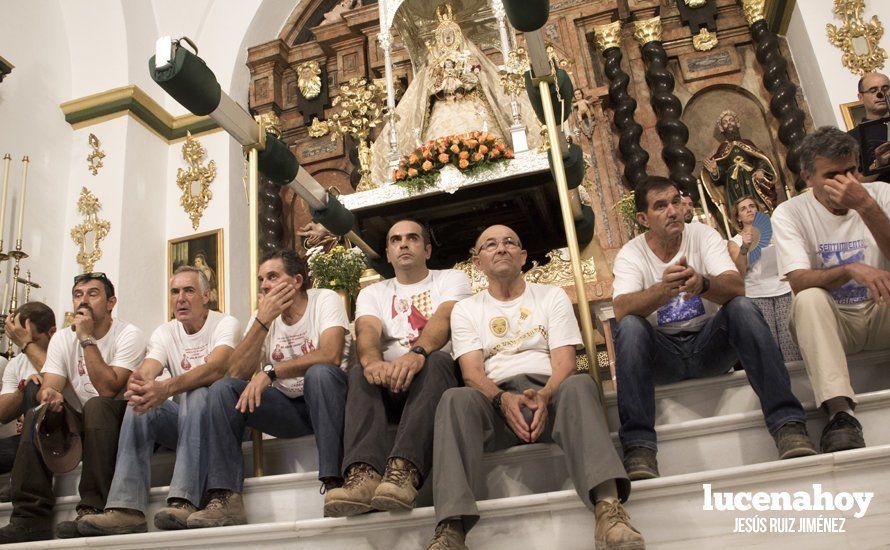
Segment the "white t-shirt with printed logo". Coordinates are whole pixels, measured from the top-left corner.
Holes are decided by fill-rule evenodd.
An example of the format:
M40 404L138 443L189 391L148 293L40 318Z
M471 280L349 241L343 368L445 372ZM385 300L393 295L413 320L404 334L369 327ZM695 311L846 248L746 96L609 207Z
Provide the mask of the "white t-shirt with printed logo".
M621 295L642 291L661 281L665 269L685 256L689 266L693 267L695 271L709 278L718 276L728 271L739 273L728 252L726 243L717 231L704 224L685 224L680 247L676 255L667 262L662 262L654 253L645 240L645 233L626 243L618 253L614 265L613 300ZM720 305L696 295L690 296L682 293L651 314L647 318L651 325L667 334L682 332L692 332L700 330L710 318L719 311Z
M581 334L569 298L560 287L526 282L526 287L521 297L505 302L493 298L487 289L457 303L451 313L451 329L454 354L456 358L474 350L482 350L486 375L496 383L518 374L532 374L553 375L549 350L568 345L576 346L582 343Z
M89 378L83 356L83 350L75 332L69 329L56 331L49 344L46 361L42 370L43 374L54 374L66 378L74 392L74 397L66 391L66 400L78 411L82 410L82 405L88 400L99 395ZM119 319L114 319L107 334L96 342L101 356L107 364L133 371L141 365L145 351L145 340L143 332L135 326Z
M790 285L779 277L777 261L777 249L775 245L775 237L769 245L761 249L760 258L753 264L749 263L745 278L745 295L752 298L764 298L781 296L791 292ZM737 234L730 240L741 248L743 241L741 235Z
M194 368L205 364L211 352L219 346L227 346L234 349L241 338L240 324L234 317L211 309L200 331L193 334L187 334L181 322L175 319L163 324L152 333L146 352L146 358L158 361L173 376L181 375Z
M429 270L428 276L416 283L409 285L403 285L394 278L381 281L362 289L357 298L355 317L372 316L380 319L382 326L382 338L381 347L385 361L392 361L408 352L415 344L429 319L442 303L461 300L471 295L469 280L464 272L452 269L445 270ZM440 350L450 354L452 349L450 341Z
M779 205L772 217L772 221L778 250L779 273L784 277L790 272L801 269L823 269L850 263L861 262L873 267L885 270L890 269L890 261L883 256L873 236L858 213L850 209L844 216L834 215L818 201L811 191L792 198ZM851 280L839 288L830 291L839 307L856 308L864 305L871 299L867 288ZM881 181L861 184L875 199L884 212L890 214L890 185Z
M349 363L352 344L348 318L343 301L337 293L328 289L307 289L308 302L305 312L298 322L288 326L280 315L269 325L269 331L264 342L262 354L266 362L274 365L296 358L314 351L319 344L321 335L325 330L334 327L341 327L345 329L345 340L340 367L345 371ZM274 387L290 398L303 396L304 377L295 378L277 379L272 383ZM255 313L247 327L248 332L256 319Z
M31 364L26 355L21 352L11 360L7 362L6 358L0 357L0 369L3 373L2 380L2 386L0 386L0 395L12 393L19 390L20 381L37 372ZM0 425L0 438L5 438L14 436L21 433L21 416L19 418L4 424ZM26 372L20 379L22 369Z

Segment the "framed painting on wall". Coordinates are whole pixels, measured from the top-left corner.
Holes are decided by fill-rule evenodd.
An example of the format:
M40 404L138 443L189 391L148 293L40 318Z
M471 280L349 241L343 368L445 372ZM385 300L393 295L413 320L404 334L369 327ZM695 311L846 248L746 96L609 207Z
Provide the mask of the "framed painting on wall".
M865 109L861 101L856 101L845 103L840 105L840 109L846 126L847 131L851 130L860 123L865 116Z
M188 265L200 269L210 281L211 297L208 305L210 309L224 311L224 294L223 229L219 229L175 239L168 240L168 281L176 269L184 265ZM172 307L168 302L169 317L172 318Z

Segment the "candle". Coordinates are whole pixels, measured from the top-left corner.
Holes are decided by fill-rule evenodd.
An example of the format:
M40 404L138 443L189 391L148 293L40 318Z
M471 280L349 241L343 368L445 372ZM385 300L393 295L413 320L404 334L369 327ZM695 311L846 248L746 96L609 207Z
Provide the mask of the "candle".
M17 248L23 236L24 209L25 205L25 197L27 174L29 162L28 156L23 156L23 173L21 189L19 200L20 199L18 221Z
M9 288L9 284L8 281L4 283L3 301L1 306L0 304L0 311L4 310L7 306L7 301Z
M2 245L3 239L6 204L8 184L9 168L11 160L11 156L8 153L3 156L4 164L4 171L2 189L2 200L0 200L0 251L2 251Z

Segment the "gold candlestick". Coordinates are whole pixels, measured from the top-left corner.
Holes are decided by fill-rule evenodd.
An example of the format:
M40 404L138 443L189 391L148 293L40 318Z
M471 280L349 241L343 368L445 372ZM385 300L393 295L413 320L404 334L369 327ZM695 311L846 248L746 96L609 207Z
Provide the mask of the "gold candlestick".
M8 256L15 259L15 265L13 269L13 279L12 292L7 315L14 315L18 307L18 281L20 273L20 266L21 260L27 258L28 254L22 251L22 241L20 237L16 242L16 249L9 252ZM10 339L7 345L7 356L11 358L13 345Z
M31 279L31 274L30 270L26 270L26 278L17 277L16 281L24 285L25 287L25 298L24 303L28 303L30 300L30 293L32 288L38 289L42 286Z

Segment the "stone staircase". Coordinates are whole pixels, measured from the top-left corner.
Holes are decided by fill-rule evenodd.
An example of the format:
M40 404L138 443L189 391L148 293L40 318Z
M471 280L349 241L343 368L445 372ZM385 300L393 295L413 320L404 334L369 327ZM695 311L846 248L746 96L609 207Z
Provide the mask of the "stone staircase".
M850 359L852 381L859 400L857 415L864 427L868 448L778 462L775 447L764 425L758 402L741 371L709 379L688 381L657 388L660 479L635 482L627 508L635 524L646 536L649 548L814 548L849 549L890 548L890 353L864 353ZM393 550L425 548L435 523L429 486L422 489L416 510L406 513L376 513L354 518L322 518L322 497L316 477L317 461L313 438L264 441L266 477L246 479L244 495L250 525L224 528L29 543L20 547L35 548L87 547L124 548L245 548L380 549ZM577 497L566 474L561 451L552 444L531 444L486 455L487 494L480 498L481 520L467 539L471 548L500 549L593 548L593 518ZM703 511L703 486L709 482L715 491L811 492L814 482L831 492L873 491L874 497L864 518L853 518L853 511L795 512ZM845 518L844 533L733 533L737 518L819 518ZM802 363L788 364L795 393L805 404L811 438L817 443L826 418L815 409L812 392ZM160 451L154 458L150 515L163 506L172 469L172 454ZM78 474L78 470L56 479L56 520L73 518ZM614 392L606 394L610 427L617 446L617 411ZM246 471L252 471L250 442L244 444ZM12 505L0 503L0 522L8 518Z

